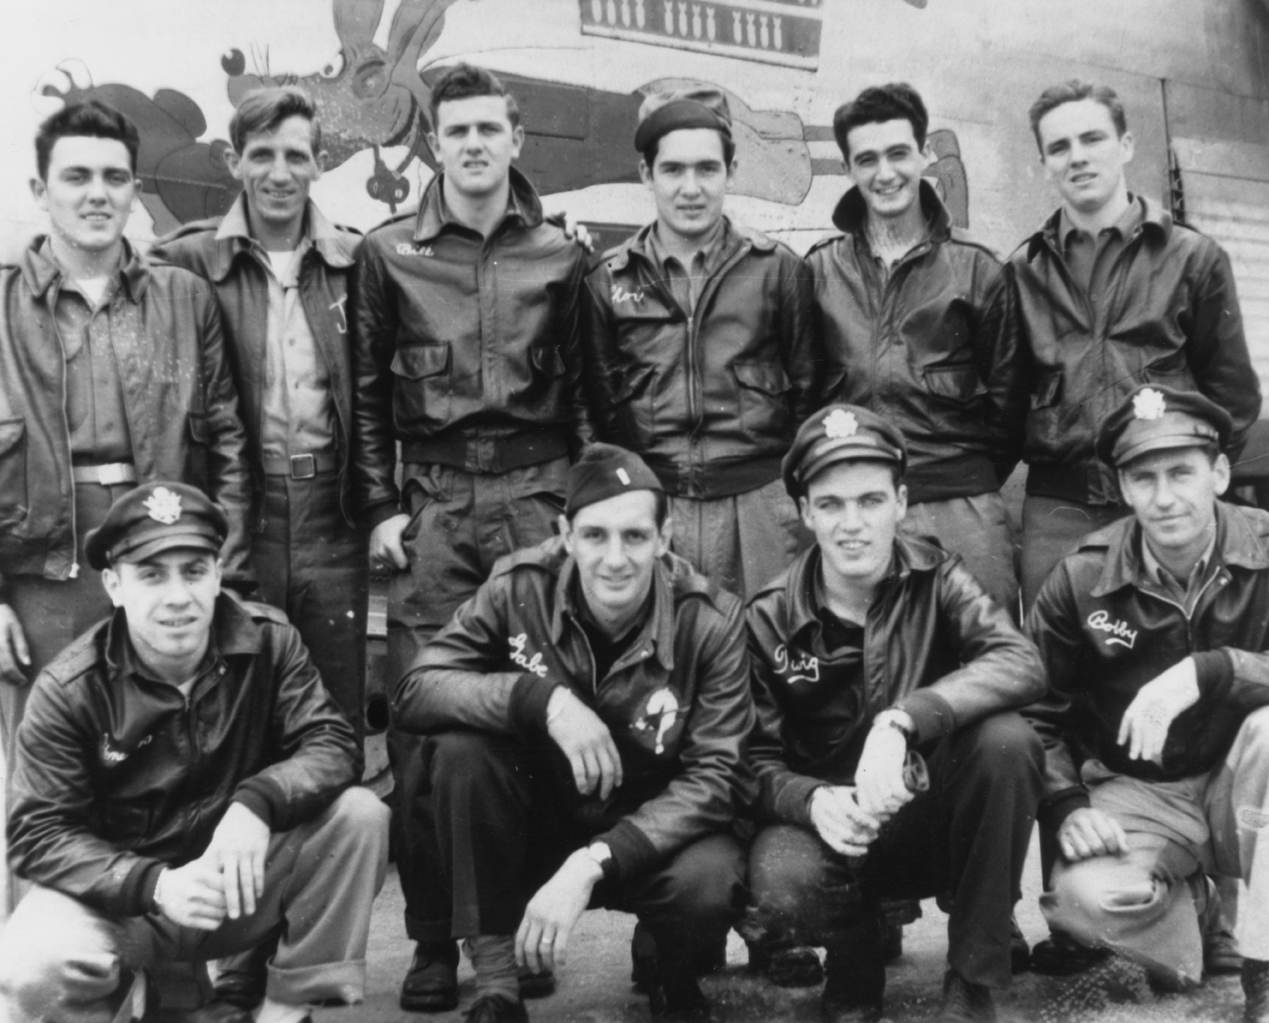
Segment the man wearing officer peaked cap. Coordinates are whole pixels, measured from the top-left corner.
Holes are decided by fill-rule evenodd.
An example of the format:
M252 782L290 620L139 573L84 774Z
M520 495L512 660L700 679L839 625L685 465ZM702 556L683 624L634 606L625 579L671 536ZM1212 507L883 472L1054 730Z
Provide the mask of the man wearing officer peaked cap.
M740 602L669 552L671 530L662 483L640 457L619 447L596 443L570 470L561 536L501 560L488 580L420 654L398 690L395 714L401 728L420 733L432 783L427 813L441 883L428 910L429 942L465 939L476 971L476 1000L467 1015L478 1023L527 1019L517 980L517 962L536 972L564 963L574 925L589 904L634 912L658 943L659 974L647 980L653 1014L658 1018L708 1020L712 1013L695 980L693 967L737 919L744 899L744 853L730 833L734 810L749 794L742 748L753 722Z
M755 938L773 934L828 949L822 1014L831 1021L879 1021L885 984L880 899L953 892L941 1020L994 1020L994 991L1009 986L1011 918L1041 787L1041 749L1036 735L1015 712L1044 693L1041 667L1034 649L956 555L898 529L907 508L905 441L897 429L866 407L833 404L805 421L783 463L783 481L817 543L749 601L747 621L757 722L749 747L759 783L760 830L749 855L752 906L746 928Z
M1156 983L1176 989L1195 986L1203 976L1202 926L1213 907L1210 874L1244 879L1248 890L1237 914L1247 1021L1269 1021L1269 878L1253 867L1269 800L1269 513L1221 502L1230 478L1231 415L1203 395L1149 384L1136 389L1103 421L1096 439L1096 453L1114 472L1132 516L1086 537L1046 580L1026 623L1048 669L1049 696L1029 712L1046 748L1046 789L1038 816L1056 834L1059 856L1041 906L1051 927L1085 946L1108 949L1144 968Z
M222 592L220 551L231 531L225 513L199 490L179 482L140 485L117 500L85 542L86 557L100 575L116 612L73 642L38 675L19 731L8 850L16 874L34 883L0 936L0 1018L21 1023L57 1018L109 1018L128 997L138 1018L146 1013L146 969L167 961L204 961L246 951L279 928L282 936L268 967L267 995L259 1014L223 1002L189 1012L189 1021L304 1023L316 1002L359 1002L364 996L366 947L372 904L386 873L388 812L370 792L353 786L361 772L361 751L353 730L327 692L296 631L279 611Z

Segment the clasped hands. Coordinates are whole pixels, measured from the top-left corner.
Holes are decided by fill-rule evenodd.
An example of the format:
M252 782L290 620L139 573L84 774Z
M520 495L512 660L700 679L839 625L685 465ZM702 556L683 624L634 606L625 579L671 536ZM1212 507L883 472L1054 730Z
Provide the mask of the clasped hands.
M898 729L883 725L873 727L867 736L856 771L854 786L822 786L813 792L809 806L812 823L820 837L837 853L852 857L863 856L880 831L881 826L913 798L904 781L904 767L907 754L907 740Z

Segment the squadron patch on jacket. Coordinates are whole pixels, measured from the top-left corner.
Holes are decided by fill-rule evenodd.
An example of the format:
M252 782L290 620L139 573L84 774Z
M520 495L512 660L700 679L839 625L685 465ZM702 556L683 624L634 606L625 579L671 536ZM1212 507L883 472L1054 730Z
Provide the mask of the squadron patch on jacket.
M121 749L113 742L112 737L109 733L103 733L100 750L100 758L103 765L108 767L120 765L134 752L150 744L153 740L153 735L148 735L141 739L132 750Z
M631 728L636 735L645 735L652 732L654 752L659 755L665 752L665 738L679 718L680 706L673 691L664 687L656 690L649 696L643 713L632 723Z

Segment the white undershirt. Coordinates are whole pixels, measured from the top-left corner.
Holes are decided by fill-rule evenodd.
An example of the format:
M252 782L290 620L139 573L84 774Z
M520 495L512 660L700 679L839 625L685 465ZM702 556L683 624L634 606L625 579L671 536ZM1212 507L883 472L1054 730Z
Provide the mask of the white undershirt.
M74 282L81 292L90 302L93 307L99 306L110 279L110 275L82 278L77 278Z
M274 274L279 281L283 281L287 270L288 270L295 254L295 250L288 250L284 251L269 251L268 255Z

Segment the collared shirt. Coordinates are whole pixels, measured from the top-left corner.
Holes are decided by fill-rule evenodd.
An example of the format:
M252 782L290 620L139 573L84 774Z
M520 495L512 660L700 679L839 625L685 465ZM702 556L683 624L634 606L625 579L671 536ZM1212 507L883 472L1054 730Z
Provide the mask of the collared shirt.
M1096 307L1105 297L1111 269L1126 242L1144 221L1144 207L1138 198L1131 196L1128 206L1115 223L1101 230L1095 238L1072 223L1064 206L1061 211L1058 229L1062 252L1075 279Z
M676 301L690 317L707 281L717 272L723 260L723 254L727 251L730 227L726 217L720 219L712 237L692 256L689 266L685 267L679 259L668 251L659 236L659 223L648 232L648 246L657 265L662 271Z
M1191 571L1187 579L1181 580L1160 563L1143 533L1141 540L1142 565L1146 576L1170 597L1182 606L1187 616L1192 614L1199 598L1208 581L1209 569L1213 566L1216 537L1214 529L1213 534L1200 558Z
M117 326L111 312L114 298L120 285L119 272L111 275L99 303L93 303L64 271L53 312L65 359L66 371L66 404L72 459L75 464L92 465L133 461L132 444L127 422L121 379L111 335ZM45 241L39 255L56 264L49 241Z
M283 458L298 454L333 452L336 447L335 411L328 368L321 356L303 308L299 286L299 272L306 254L314 242L312 223L306 223L305 231L286 269L280 276L276 273L268 252L250 234L245 202L237 202L225 216L217 233L217 239L239 237L248 241L251 253L265 270L268 287L268 322L265 354L263 416L261 426L261 451L265 458Z

